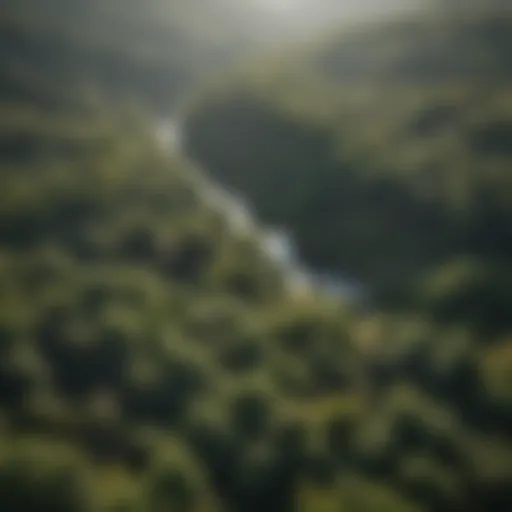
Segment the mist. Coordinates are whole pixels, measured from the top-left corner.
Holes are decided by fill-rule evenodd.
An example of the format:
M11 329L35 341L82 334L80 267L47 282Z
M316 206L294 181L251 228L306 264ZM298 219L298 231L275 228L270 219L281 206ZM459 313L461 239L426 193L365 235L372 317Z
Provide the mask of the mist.
M425 2L421 0L363 0L356 2L345 0L249 0L248 6L251 13L253 29L258 24L264 28L266 36L274 39L283 39L309 37L315 32L345 25L350 26L371 21L376 21L398 16L402 16L415 11L424 6Z

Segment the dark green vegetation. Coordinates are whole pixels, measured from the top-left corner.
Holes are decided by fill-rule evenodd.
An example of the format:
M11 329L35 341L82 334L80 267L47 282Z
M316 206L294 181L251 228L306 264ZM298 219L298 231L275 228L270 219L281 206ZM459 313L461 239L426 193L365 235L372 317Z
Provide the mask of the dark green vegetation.
M353 388L358 367L354 345L348 340L341 307L312 300L292 301L285 293L279 274L260 253L251 235L235 237L229 232L227 220L207 208L187 177L184 166L174 157L162 155L143 128L144 120L122 113L56 116L34 108L2 104L0 234L1 243L0 398L3 437L0 470L0 509L9 510L60 510L259 510L264 506L280 511L294 496L296 458L306 455L300 435L304 426L300 404L306 408L315 394L333 393L343 414L353 410L351 402L344 411L345 389Z
M421 262L422 276L434 270L430 251L412 262L403 234L420 236L402 223L439 208L446 240L435 237L431 246L442 261L459 257L452 225L443 223L459 214L474 249L465 260L425 281L421 306L405 311L396 298L394 311L362 317L318 295L290 296L278 270L259 251L254 236L231 233L227 220L207 207L180 157L161 153L143 114L102 101L110 87L93 72L91 80L69 76L68 62L86 58L77 46L58 45L47 62L34 49L50 39L25 19L11 26L10 46L0 46L11 66L0 79L0 511L5 512L296 512L510 511L512 360L508 308L506 224L473 231L484 213L503 216L507 206L506 143L496 145L496 138L474 137L499 150L493 172L477 172L468 193L458 195L440 170L433 189L421 189L405 163L435 147L433 139L413 141L401 123L410 104L429 106L411 90L381 92L401 101L403 110L370 99L361 88L351 90L361 103L346 100L344 89L329 97L315 80L306 80L303 91L283 99L284 84L276 88L274 103L243 85L243 103L232 114L259 116L257 126L275 146L257 135L245 149L254 161L243 163L257 199L266 180L266 201L258 199L263 214L298 228L308 220L326 241L324 206L356 208L350 217L331 216L352 238L350 260L387 282L393 254L401 258L396 265L416 276L414 261ZM464 109L459 90L438 89L439 98L453 98L472 133L492 116L508 122L506 84L492 99L482 87L480 109ZM330 143L335 134L351 148L343 157L362 205L311 175L346 180ZM393 145L384 156L384 141L370 131L386 107L397 116L384 134ZM400 203L367 200L373 182L397 194ZM315 208L308 197L300 224L296 200L314 189L319 194ZM332 119L352 113L350 142L347 129L332 130ZM395 238L388 254L377 257L378 235ZM488 165L479 151L465 160ZM130 92L147 102L152 95L135 88ZM372 246L363 249L355 235L359 232ZM403 136L413 155L399 152ZM224 131L216 130L222 159ZM358 108L366 108L372 122L367 125ZM368 173L355 165L367 157ZM378 157L390 165L384 175ZM384 229L394 218L396 232ZM126 63L136 77L141 69ZM38 36L36 47L24 42ZM56 12L65 17L63 1ZM407 208L401 216L391 207ZM226 128L225 103L220 109Z
M190 109L186 124L188 150L218 178L251 198L264 220L288 226L295 234L304 259L312 266L347 272L369 284L388 305L417 307L432 300L429 283L433 274L448 274L454 279L439 291L453 307L438 306L442 314L506 329L512 319L509 264L512 254L512 92L512 69L509 56L512 48L512 21L507 17L407 20L332 39L285 61L262 63L205 93Z
M424 398L411 399L421 416L432 406L456 415L444 420L456 431L462 426L492 442L500 439L510 449L511 406L511 380L500 389L509 397L492 413L488 408L491 390L474 374L474 367L485 367L489 357L506 365L504 353L510 350L512 315L512 118L512 18L491 11L482 16L465 15L404 20L338 36L296 53L262 61L209 88L186 110L187 150L220 180L250 197L264 221L285 225L295 234L302 256L310 265L355 276L371 287L385 322L394 325L377 344L377 367L371 373L379 391L372 421L379 425L379 409L392 399L397 384L422 390ZM505 510L511 496L489 491L497 502L464 501L471 495L464 471L422 428L408 424L375 435L372 455L345 456L345 464L361 468L412 494L430 510ZM404 329L411 314L440 332L395 334L394 328ZM454 438L469 451L472 442L459 432ZM403 341L405 352L394 352Z

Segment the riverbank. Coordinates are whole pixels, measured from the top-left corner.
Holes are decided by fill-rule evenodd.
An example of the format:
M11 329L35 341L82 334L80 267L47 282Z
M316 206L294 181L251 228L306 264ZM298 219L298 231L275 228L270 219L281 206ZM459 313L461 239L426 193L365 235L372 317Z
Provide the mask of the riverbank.
M237 232L256 232L262 250L278 266L285 276L287 285L291 293L295 294L308 293L315 289L319 289L323 293L343 301L347 301L355 305L361 305L368 302L369 296L367 289L361 284L348 278L341 273L336 274L321 272L310 268L302 262L292 235L284 227L262 227L262 223L258 221L256 212L246 200L234 192L227 189L212 178L206 170L201 168L189 159L187 155L183 155L188 165L188 170L201 192L206 203L217 211L221 212L229 222L231 229ZM161 148L183 154L182 147L182 134L179 121L168 119L159 120L155 131L155 136Z

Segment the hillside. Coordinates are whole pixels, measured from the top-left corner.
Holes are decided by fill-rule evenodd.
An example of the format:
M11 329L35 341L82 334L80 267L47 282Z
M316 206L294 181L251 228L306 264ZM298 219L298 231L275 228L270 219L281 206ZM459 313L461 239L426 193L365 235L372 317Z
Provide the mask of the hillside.
M485 17L476 17L462 14L454 17L435 16L430 19L426 16L387 22L381 26L377 24L371 29L356 31L350 36L342 35L323 42L305 62L306 66L337 83L374 80L380 83L386 82L416 85L431 85L446 82L458 83L470 81L474 84L501 81L510 81L512 77L512 65L508 56L511 43L510 28L510 17L490 14Z
M506 17L469 18L446 21L425 17L419 20L404 20L356 33L335 37L289 57L265 60L208 89L186 111L187 150L223 182L249 196L265 221L282 224L293 231L306 262L332 271L341 270L369 284L390 303L416 306L424 300L423 281L440 267L457 258L468 259L478 267L480 259L494 268L483 280L497 287L510 280L501 273L511 255L510 236L511 209L510 190L512 79L508 56L512 43L512 21ZM508 321L510 310L502 310L499 322ZM508 283L498 294L508 298ZM494 310L497 298L488 297Z
M209 86L184 109L187 151L222 182L248 196L266 222L282 225L293 233L303 258L313 267L356 277L371 289L380 314L359 324L365 345L373 348L364 358L375 399L351 446L364 437L365 449L343 452L353 466L414 498L417 505L427 510L507 510L512 502L510 492L492 484L483 502L451 450L438 436L444 427L420 420L421 427L405 412L382 430L390 404L417 404L413 417L435 411L457 432L454 436L470 453L483 455L461 431L468 429L481 440L510 448L511 411L511 380L501 380L497 366L492 371L500 385L503 400L498 414L487 409L492 391L483 373L474 369L488 367L490 359L508 366L512 314L512 275L509 263L512 257L512 173L512 80L509 55L512 44L512 18L491 9L477 16L462 9L451 16L440 13L367 26L349 33L345 30L326 39L262 59ZM512 473L502 465L502 482L512 482ZM405 399L401 386L421 392Z
M263 43L257 32L247 27L252 13L229 0L217 0L213 3L202 0L190 0L184 3L176 0L150 0L145 2L114 0L101 1L97 0L1 0L0 5L0 56L2 60L2 82L4 94L9 93L16 99L24 92L27 82L33 82L45 89L59 87L60 94L68 95L75 90L84 91L96 101L110 102L123 100L141 103L160 112L166 112L175 107L180 97L211 73L218 72Z
M306 16L308 23L295 26L286 15L277 16L270 3L263 3L258 0L186 0L146 0L0 0L0 50L3 93L16 99L25 93L27 82L37 84L39 88L59 90L59 95L67 96L75 91L85 92L91 101L106 103L125 101L142 104L161 116L176 108L181 100L205 80L222 74L234 64L247 62L255 54L318 31L325 20L326 14L310 27L313 18ZM336 8L330 0L319 0L317 12L331 12L334 19L342 17L343 9ZM392 5L403 0L387 0Z
M511 338L506 313L499 308L509 300L490 301L477 331L470 321L466 301L479 312L482 292L456 288L473 270L473 260L447 272L459 294L447 308L436 297L446 289L446 279L429 280L429 298L444 313L460 315L450 322L421 308L362 315L319 293L291 295L281 272L263 253L252 231L234 233L229 220L205 202L184 158L159 147L148 112L104 100L116 90L96 76L97 63L110 58L100 38L90 80L70 72L84 67L89 55L81 43L56 44L46 28L42 9L40 24L23 16L23 38L17 28L10 44L0 46L3 56L15 67L0 75L0 511L5 512L383 512L507 512L511 509ZM298 216L310 226L297 234L304 248L310 242L301 233L329 236L321 206L343 206L337 195L330 204L325 196L340 189L309 179L312 168L338 180L337 154L328 150L336 111L327 95L313 107L311 91L325 92L313 79L307 94L287 95L288 88L270 90L255 101L253 84L243 86L243 104L231 111L236 122L225 132L206 115L202 142L218 148L220 158L238 142L232 127L239 127L239 160L264 217L292 224ZM507 293L504 226L499 224L485 247L477 237L484 282ZM506 115L506 88L480 111ZM354 180L365 199L367 186L383 171L376 164L361 181L354 167ZM380 259L372 246L362 262L375 273ZM368 155L369 132L348 154ZM365 214L374 222L390 222L378 208ZM129 76L141 72L130 51L126 69ZM54 0L59 15L66 16L66 2ZM357 262L363 252L356 244L350 261ZM212 161L212 168L223 180L229 177ZM297 208L296 200L314 191L308 201ZM359 116L358 103L349 102L355 109L350 125ZM143 103L151 96L135 88ZM229 127L221 101L222 126ZM90 98L92 86L102 100ZM506 175L497 171L489 183ZM485 278L496 267L493 282Z
M22 108L3 103L0 136L1 179L0 238L2 246L0 404L3 443L0 458L0 509L7 510L64 510L175 510L260 510L261 505L276 511L293 498L294 476L277 444L283 436L284 450L292 449L294 430L303 426L299 405L318 393L339 397L341 410L357 380L356 349L348 339L342 307L315 298L296 300L288 296L281 277L250 234L233 236L228 220L206 207L187 174L185 165L175 156L161 153L143 119L128 113L111 112L50 116L28 104ZM294 330L304 330L304 356L295 356ZM283 472L289 484L264 480L271 471ZM253 459L255 447L267 447L269 459Z

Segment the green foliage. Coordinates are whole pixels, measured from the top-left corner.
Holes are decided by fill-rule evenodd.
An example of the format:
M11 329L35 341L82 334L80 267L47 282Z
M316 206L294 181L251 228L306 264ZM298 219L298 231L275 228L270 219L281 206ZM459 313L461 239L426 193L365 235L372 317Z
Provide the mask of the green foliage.
M80 457L69 448L60 444L41 439L30 439L26 441L14 440L3 436L0 458L0 505L2 510L11 511L17 510L24 511L39 510L47 512L53 511L58 512L85 512L93 510L90 493L92 489L90 485L91 475L87 473L86 467Z
M0 406L9 434L21 441L31 435L49 434L69 444L85 457L80 470L90 464L99 477L87 482L89 492L96 500L90 510L172 510L203 511L230 508L242 510L248 502L278 510L293 499L294 474L276 440L282 422L295 416L280 405L296 398L278 382L275 365L280 349L274 342L275 325L296 306L285 290L282 276L259 248L255 235L237 238L202 201L194 184L175 156L162 154L144 132L145 118L139 117L137 126L127 113L111 112L84 125L73 140L73 152L62 137L78 122L70 112L50 116L38 108L26 119L23 110L5 107L12 119L22 122L26 139L41 145L36 155L22 150L14 161L9 151L2 152L0 230L3 249L0 270L1 327ZM322 334L322 317L329 315L310 298L286 322L291 330L305 312L314 328L308 335L312 346L316 335L323 354L349 351L342 324L334 324ZM74 510L82 507L52 487L49 508ZM225 277L241 268L252 287L241 290ZM7 509L23 510L29 493L10 495ZM310 374L308 387L320 388L324 378L320 368ZM29 476L20 475L23 485L32 485ZM97 144L89 145L91 132L97 137ZM86 485L86 480L78 474L77 483ZM268 455L260 459L260 448ZM41 446L51 448L43 438Z
M212 511L216 509L212 501L211 491L201 465L183 449L183 443L178 440L174 442L164 442L159 446L159 450L147 473L147 488L145 492L147 496L147 506L150 510L161 511L173 510L184 512L198 510L205 511Z
M437 321L470 321L481 330L507 330L511 318L507 263L511 256L510 235L510 70L507 54L512 44L509 18L490 13L484 17L466 17L443 22L438 18L410 19L339 36L307 49L301 56L290 55L284 65L263 61L208 89L185 109L187 150L225 184L243 192L252 200L265 221L286 226L294 233L301 256L313 267L355 276L370 287L378 304L387 308L429 308ZM476 262L464 279L435 297L423 288L445 264L447 274L456 279L449 262L461 259Z
M342 316L342 333L326 312L284 308L270 324L278 351L271 360L278 370L277 383L300 400L292 409L308 425L306 440L301 450L305 478L315 483L301 486L299 501L304 510L469 510L507 510L512 499L505 490L511 412L508 353L512 300L509 262L511 257L510 134L511 107L509 52L512 43L509 17L501 16L495 3L485 14L403 20L331 38L274 61L270 57L205 90L185 108L187 150L224 183L247 194L265 221L286 226L296 238L300 253L310 266L356 276L370 287L381 316L371 315L354 323ZM353 390L358 406L339 412ZM484 470L486 453L496 455L495 469ZM360 484L348 479L347 472L361 475ZM334 406L328 400L334 383ZM307 401L313 396L318 403L314 408Z
M451 84L444 66L459 54L457 49L438 60L439 49L427 26L411 49L383 65L397 81L417 53L437 85L383 84L389 77L367 87L361 77L356 87L341 86L323 72L315 51L305 55L306 63L271 71L265 81L252 71L244 82L208 95L189 118L189 145L225 183L247 191L266 220L290 225L306 258L321 267L345 269L371 283L380 312L360 316L316 291L299 297L288 292L284 276L260 249L255 233L235 234L224 217L207 206L181 158L157 148L146 115L93 100L96 88L100 98L135 94L142 103L162 104L193 78L175 69L183 59L210 60L208 22L214 8L196 0L164 19L168 2L81 2L19 0L2 2L0 54L7 64L0 74L0 507L1 511L113 512L172 511L194 512L395 511L510 511L510 242L509 148L510 94L503 51L491 65L488 56L509 40L505 29L486 39L483 60L476 62L473 75L489 70L487 86ZM458 45L485 31L472 22L456 32ZM205 40L187 32L195 14ZM375 72L374 64L359 53L360 62ZM494 20L493 30L509 22Z

